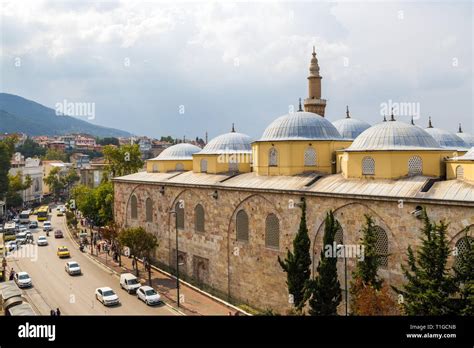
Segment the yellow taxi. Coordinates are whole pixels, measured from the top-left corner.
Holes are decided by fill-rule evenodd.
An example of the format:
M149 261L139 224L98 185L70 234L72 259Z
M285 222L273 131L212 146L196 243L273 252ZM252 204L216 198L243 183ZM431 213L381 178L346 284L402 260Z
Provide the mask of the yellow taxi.
M58 247L57 252L57 254L59 258L63 258L70 257L70 253L67 247L63 246L62 247Z

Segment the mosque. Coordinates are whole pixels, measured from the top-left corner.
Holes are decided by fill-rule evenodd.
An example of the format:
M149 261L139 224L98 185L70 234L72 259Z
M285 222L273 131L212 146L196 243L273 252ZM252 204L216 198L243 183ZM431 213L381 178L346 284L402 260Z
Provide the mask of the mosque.
M457 133L434 127L431 118L427 128L397 120L391 114L375 126L354 118L347 109L345 118L332 122L325 118L326 99L322 99L319 63L313 48L308 77L308 96L298 110L274 119L256 141L235 130L212 139L202 148L186 143L177 144L166 149L157 157L147 161L145 171L114 179L115 195L114 209L116 222L121 227L140 226L157 235L159 242L155 257L164 268L174 269L178 263L182 275L197 286L234 303L245 304L260 310L270 309L285 314L292 306L286 283L286 276L277 261L278 256L284 258L294 239L301 218L300 202L304 199L307 205L307 221L311 243L313 274L318 264L326 213L331 209L342 226L335 237L338 244L355 245L359 244L365 213L373 217L377 227L377 248L382 260L380 274L389 284L398 285L404 281L401 265L406 263L406 247L419 245L422 207L426 208L430 218L449 222L448 238L453 249L464 252L467 238L472 238L474 230L474 136L459 129ZM344 277L344 262L338 259L338 270L343 293L347 290ZM357 259L348 258L346 264L350 275ZM449 262L456 262L453 255Z

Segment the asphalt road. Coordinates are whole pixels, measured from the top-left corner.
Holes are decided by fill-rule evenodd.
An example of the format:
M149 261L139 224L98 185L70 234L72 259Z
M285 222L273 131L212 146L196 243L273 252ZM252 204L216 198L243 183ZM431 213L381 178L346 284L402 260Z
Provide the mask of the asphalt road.
M25 295L36 310L43 315L50 315L50 310L59 307L62 314L67 315L179 315L176 311L164 304L151 307L141 301L134 295L130 295L120 288L118 276L95 262L78 250L66 231L65 217L57 217L54 209L51 218L53 229L48 238L49 246L23 246L15 253L7 258L9 268L13 267L16 272L21 271L29 272L34 287L24 290ZM113 307L105 307L95 299L95 288L109 286L118 294L121 304ZM79 263L83 274L79 276L69 276L64 269L66 261L75 261ZM60 259L56 254L58 246L67 246L72 256L68 259ZM39 235L44 235L41 221L38 229L32 230L35 242ZM54 233L55 229L61 229L64 235L63 239L54 239ZM31 220L37 219L35 216L31 216Z

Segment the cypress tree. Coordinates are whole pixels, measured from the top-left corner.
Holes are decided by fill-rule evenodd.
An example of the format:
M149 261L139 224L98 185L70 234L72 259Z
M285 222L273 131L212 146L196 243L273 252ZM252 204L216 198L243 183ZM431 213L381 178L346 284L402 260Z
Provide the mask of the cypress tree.
M292 297L295 308L299 311L304 307L305 301L305 285L309 279L311 274L310 265L311 265L310 246L310 240L308 234L308 230L306 222L306 204L303 200L303 204L301 205L302 213L298 232L293 241L293 252L288 250L286 258L283 262L278 256L278 261L282 268L287 274L287 284L289 293Z
M332 211L329 211L326 215L322 249L320 253L320 261L317 268L317 276L312 280L308 281L307 290L307 295L309 298L309 304L310 308L309 313L312 315L337 315L337 308L342 299L342 295L337 272L337 255L325 255L326 248L333 248L334 239L336 233L340 228L339 222L335 219Z
M407 281L400 289L393 287L395 291L403 296L402 308L407 315L446 315L452 313L452 299L449 298L456 292L456 287L453 276L449 274L446 267L449 254L449 248L446 236L447 226L442 220L437 224L431 222L424 208L422 215L424 222L424 226L421 230L423 236L421 239L422 243L415 254L410 245L407 251L408 261L408 265L402 265L402 269Z
M366 222L362 230L361 244L363 247L363 251L364 255L363 259L357 262L355 271L353 273L353 279L360 279L364 285L370 286L379 291L384 280L379 279L377 275L378 269L380 265L380 255L378 255L376 249L377 235L373 219L370 215L365 215Z

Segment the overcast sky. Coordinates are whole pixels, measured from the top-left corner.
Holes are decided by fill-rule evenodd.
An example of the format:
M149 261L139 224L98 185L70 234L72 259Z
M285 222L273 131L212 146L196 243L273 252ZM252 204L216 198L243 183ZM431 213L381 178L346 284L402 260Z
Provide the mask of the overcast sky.
M471 1L413 2L327 2L305 1L280 2L270 1L236 3L136 1L14 1L1 1L1 91L19 95L50 107L65 101L95 103L95 118L91 122L149 136L203 137L207 130L210 138L230 130L233 122L237 130L257 139L272 120L288 112L290 105L307 96L307 75L312 46L316 46L321 71L323 96L327 100L326 117L333 121L345 116L345 105L350 106L352 116L373 124L382 121L381 108L384 103L411 103L420 109L418 124L427 125L427 115L432 117L435 126L455 131L460 121L465 131L474 132L473 89L473 6ZM398 117L407 120L408 115Z

